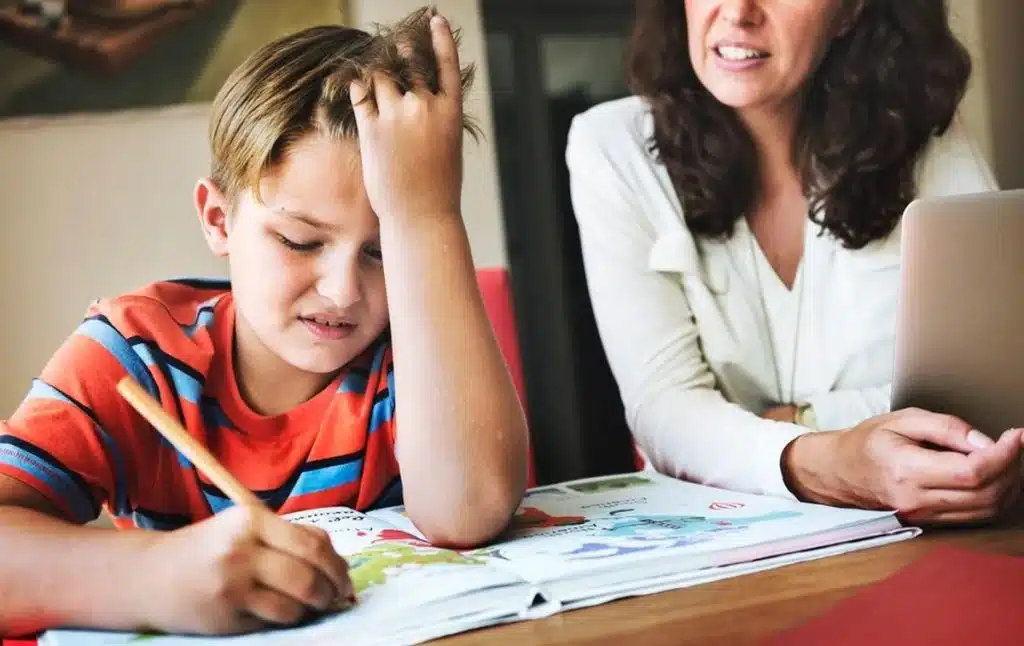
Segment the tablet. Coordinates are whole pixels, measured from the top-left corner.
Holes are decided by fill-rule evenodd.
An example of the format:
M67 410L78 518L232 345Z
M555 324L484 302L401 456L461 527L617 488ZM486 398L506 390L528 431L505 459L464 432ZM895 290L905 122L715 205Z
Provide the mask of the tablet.
M1009 428L1024 427L1024 189L978 194L914 200L906 209L902 223L902 262L891 403L893 410L912 407L956 415L994 438Z

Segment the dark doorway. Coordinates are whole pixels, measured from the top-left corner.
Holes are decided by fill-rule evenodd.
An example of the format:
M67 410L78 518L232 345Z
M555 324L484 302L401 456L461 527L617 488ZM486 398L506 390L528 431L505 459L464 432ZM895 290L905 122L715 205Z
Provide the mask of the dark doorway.
M521 343L526 395L539 479L542 483L632 470L632 450L621 401L598 336L587 291L575 220L572 213L564 155L567 133L572 117L597 103L626 95L622 61L634 7L632 0L483 0L482 4L510 274Z

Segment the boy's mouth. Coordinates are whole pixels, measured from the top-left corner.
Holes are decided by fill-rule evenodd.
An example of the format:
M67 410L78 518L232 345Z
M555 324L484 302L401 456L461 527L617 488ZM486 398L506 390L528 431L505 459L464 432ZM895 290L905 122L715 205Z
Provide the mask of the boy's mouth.
M299 320L303 322L308 329L313 333L315 337L326 340L337 340L345 338L352 334L357 326L357 324L349 319L335 316L321 315L299 316Z

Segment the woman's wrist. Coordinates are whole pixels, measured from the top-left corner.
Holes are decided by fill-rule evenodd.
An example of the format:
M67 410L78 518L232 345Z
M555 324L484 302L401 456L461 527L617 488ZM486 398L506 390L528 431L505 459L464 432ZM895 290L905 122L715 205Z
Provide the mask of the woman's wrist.
M809 403L803 403L795 407L794 422L797 424L808 428L818 430L817 421L813 405Z
M835 505L842 502L838 489L835 468L839 432L816 432L803 434L792 440L783 450L780 463L784 483L797 499L804 502Z

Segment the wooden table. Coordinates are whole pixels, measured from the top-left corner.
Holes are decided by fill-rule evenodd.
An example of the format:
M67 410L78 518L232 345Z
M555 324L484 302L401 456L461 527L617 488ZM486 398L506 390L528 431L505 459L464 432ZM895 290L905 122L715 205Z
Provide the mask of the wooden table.
M776 631L804 622L865 585L880 580L942 544L1013 555L1024 555L1024 512L1015 519L993 527L927 532L918 538L886 546L721 581L565 613L553 617L476 631L432 642L431 646L470 646L498 644L626 645L630 646L753 645ZM35 641L25 641L16 646L33 646Z
M908 541L721 581L565 613L553 617L471 632L434 642L439 646L471 646L489 644L565 644L649 646L744 645L755 644L775 632L804 622L865 585L880 580L940 545L950 545L1013 555L1024 555L1024 514L1019 520L1005 522L998 526L930 532Z

